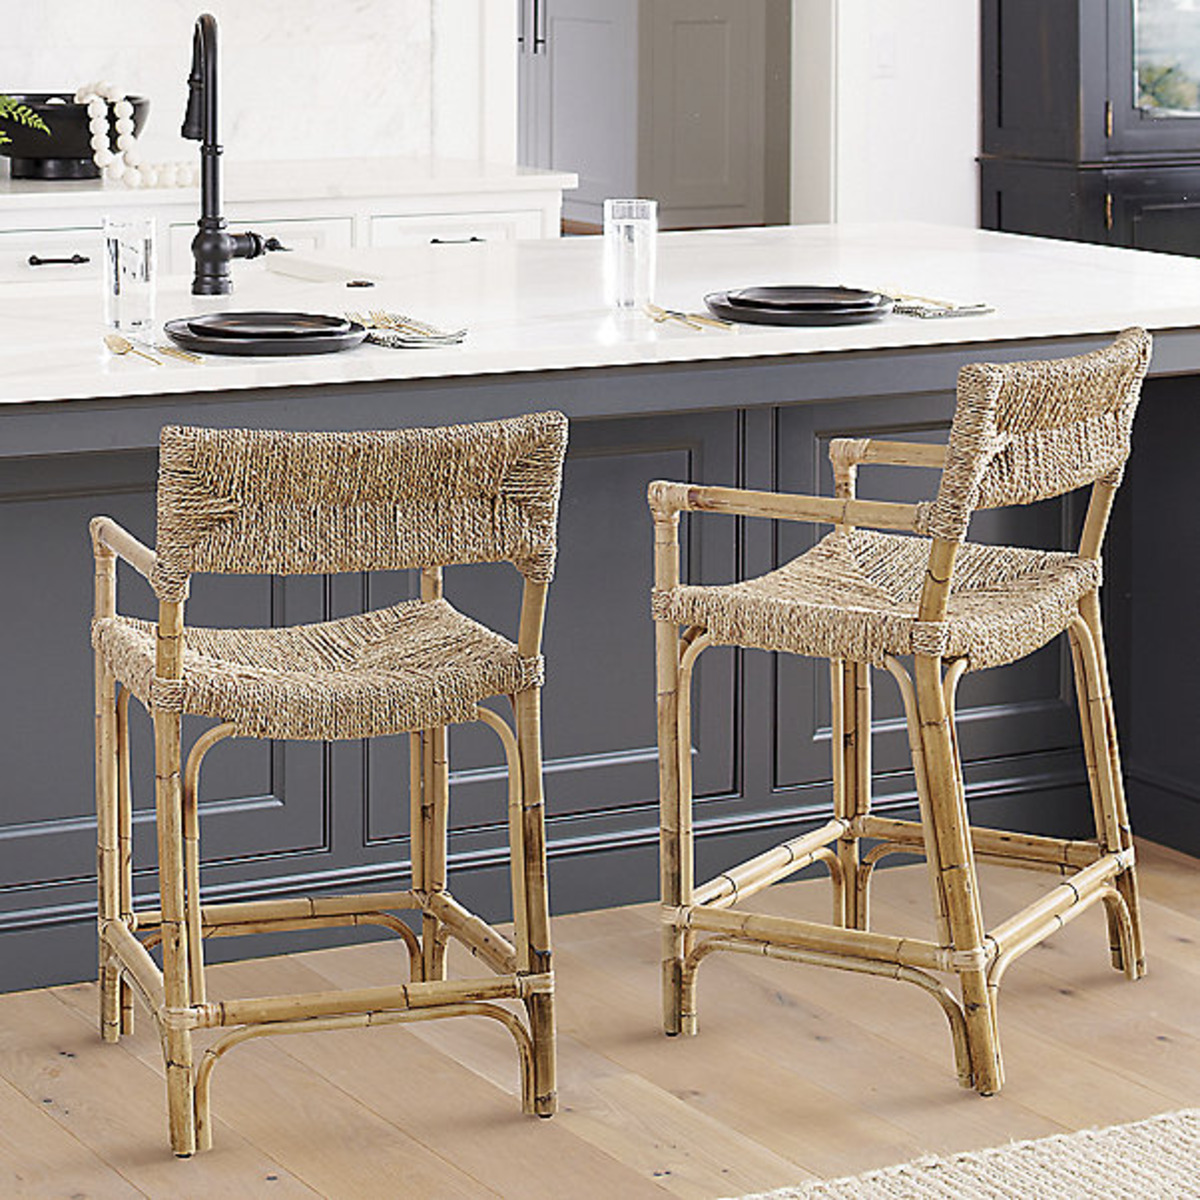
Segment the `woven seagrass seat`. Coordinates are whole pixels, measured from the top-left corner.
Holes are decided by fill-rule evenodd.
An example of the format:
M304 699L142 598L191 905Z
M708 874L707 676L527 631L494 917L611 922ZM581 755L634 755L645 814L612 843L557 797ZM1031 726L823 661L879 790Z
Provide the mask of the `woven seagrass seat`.
M651 606L656 625L664 1023L668 1034L696 1033L696 972L712 952L733 951L882 976L917 984L938 1000L950 1025L960 1083L990 1095L1002 1086L996 999L1003 974L1016 958L1097 902L1105 906L1112 964L1135 980L1145 969L1133 843L1123 788L1100 612L1101 546L1130 447L1132 424L1150 354L1150 336L1133 328L1099 351L1053 361L966 365L959 373L955 414L946 446L844 438L831 441L836 497L812 497L658 481L648 489L655 530L655 586ZM695 881L690 683L700 654L717 644L828 658L831 678L832 818L700 884ZM956 690L963 673L1013 663L1066 633L1070 640L1095 837L1063 839L971 826L954 722ZM836 529L803 554L765 575L720 586L693 586L680 578L679 517L685 511L831 524ZM895 678L903 700L920 820L877 815L871 811L871 672L883 667ZM1076 553L983 545L966 540L971 516L978 509L1033 503L1087 486L1091 495ZM875 865L895 852L924 855L930 875L935 937L894 936L870 930L869 887ZM1066 880L1002 923L984 930L975 857L1063 874ZM826 864L835 890L831 924L752 912L740 906L756 893L814 863ZM941 470L932 498L915 506L858 499L857 468L873 462ZM957 995L940 977L957 977Z
M713 644L734 645L884 666L887 655L908 655L930 645L930 635L918 619L917 612L930 552L929 539L857 530L830 533L811 549L770 574L729 585L704 587L681 586L653 596L653 616L679 625L704 627ZM1065 631L1081 598L1100 584L1099 562L1068 554L964 542L958 551L943 628L933 634L944 659L966 658L969 670L993 667L1025 657Z
M475 720L478 702L525 691L542 683L541 657L523 658L513 643L463 615L443 600L410 602L325 623L266 629L186 628L182 664L181 712L232 722L236 736L290 739L336 739L377 737ZM95 622L93 643L120 683L148 706L154 686L156 628L152 623L118 616Z
M163 1045L171 1148L181 1157L211 1146L210 1095L214 1068L228 1050L251 1038L447 1017L485 1017L506 1027L519 1054L523 1111L549 1117L557 1108L553 973L549 936L540 727L541 643L547 593L555 565L557 516L568 423L560 413L547 413L469 425L358 434L165 428L160 441L156 546L150 549L108 517L93 518L99 964L101 1034L110 1042L131 1031L135 995L149 1008ZM227 738L334 740L408 734L410 819L406 890L205 903L201 899L199 775L206 754ZM204 939L358 925L380 926L402 940L408 951L409 973L384 986L207 1002ZM498 735L509 776L506 814L514 928L507 937L460 904L448 887L449 724L483 723ZM289 575L419 571L420 598L323 623L274 628L209 629L185 626L184 611L194 577L207 574ZM139 904L133 894L133 814L128 706L131 695L147 708L154 725L159 908ZM443 594L443 566L509 562L524 579L515 642L455 610ZM158 600L157 621L135 620L117 613L117 559L149 580ZM452 938L470 950L486 973L479 978L447 979L447 946ZM183 714L215 720L182 753ZM193 1035L215 1032L197 1061Z

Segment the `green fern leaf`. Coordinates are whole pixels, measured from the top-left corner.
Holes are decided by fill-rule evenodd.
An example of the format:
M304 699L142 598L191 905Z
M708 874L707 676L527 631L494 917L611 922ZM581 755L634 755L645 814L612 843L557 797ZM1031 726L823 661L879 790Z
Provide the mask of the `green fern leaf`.
M0 120L8 120L27 127L35 129L47 134L51 132L44 120L28 106L15 101L12 97L0 95Z

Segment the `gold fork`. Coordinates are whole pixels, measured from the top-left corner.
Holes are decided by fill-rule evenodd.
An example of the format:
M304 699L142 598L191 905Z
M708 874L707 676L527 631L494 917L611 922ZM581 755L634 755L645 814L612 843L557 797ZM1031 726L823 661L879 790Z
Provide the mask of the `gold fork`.
M137 348L127 339L115 333L104 334L104 343L112 353L118 355L135 354L157 365L163 365L161 360Z

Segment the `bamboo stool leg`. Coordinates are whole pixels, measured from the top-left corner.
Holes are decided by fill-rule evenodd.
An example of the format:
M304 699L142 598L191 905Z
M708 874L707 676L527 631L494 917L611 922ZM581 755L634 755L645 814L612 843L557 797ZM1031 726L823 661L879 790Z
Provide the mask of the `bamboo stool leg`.
M117 716L117 807L119 894L118 912L123 921L131 922L133 910L133 840L131 767L128 717L130 692L122 686L118 697ZM122 973L120 985L120 1034L132 1034L134 1030L134 993L131 985Z
M871 805L871 666L866 663L854 663L852 671L853 690L847 701L853 704L847 711L853 713L853 741L852 745L855 780L853 818L868 817ZM860 870L853 883L855 898L855 927L865 930L870 929L869 906L869 872Z
M524 858L526 918L529 968L535 974L552 974L549 917L540 724L540 688L517 694L514 705L521 765L523 810L522 835ZM538 1116L549 1117L557 1113L556 1034L553 985L549 989L532 994L525 1001L533 1044L534 1072L534 1109Z
M690 886L685 889L684 878L691 878L691 845L684 844L689 821L684 811L689 805L681 793L680 766L685 757L690 763L690 746L681 745L679 711L681 657L686 648L675 624L667 621L655 621L656 708L660 806L660 899L665 910L674 910L691 901ZM694 1015L685 1029L683 984L686 938L683 931L664 918L662 926L662 1002L664 1031L669 1037L694 1030ZM666 590L678 585L680 572L678 512L654 513L655 553L655 587Z
M1084 652L1083 656L1089 691L1089 707L1094 711L1093 744L1102 803L1121 849L1130 850L1134 847L1124 788L1113 701L1108 673L1098 593L1094 591L1081 598L1080 613L1091 635L1092 653ZM1132 962L1122 962L1127 977L1134 981L1146 973L1144 941L1136 867L1132 864L1115 877L1114 883L1125 902L1129 919ZM1119 954L1113 954L1115 964Z
M425 750L426 735L423 731L409 734L410 802L410 839L411 885L414 892L421 895L426 889L425 821L425 808L424 804L426 755ZM421 955L410 955L411 973L414 981L425 980L423 949Z
M960 978L974 1086L983 1096L999 1092L1003 1079L995 1021L987 988L982 917L968 818L952 730L952 714L948 708L940 674L941 659L916 654L914 668L925 778L929 792L930 813L947 910L947 920Z
M1097 840L1105 850L1119 849L1106 825L1105 805L1101 791L1093 731L1092 710L1093 699L1079 635L1072 629L1069 634L1083 746ZM1123 918L1114 905L1105 904L1105 908L1110 957L1113 967L1118 970L1128 971L1131 965L1126 962L1122 924Z
M903 701L910 754L913 765L923 837L923 849L930 886L937 937L940 944L949 946L951 939L947 914L947 904L938 843L934 831L916 695L912 679L901 663L894 656L887 656L886 666L895 679Z
M155 709L156 799L164 988L167 1009L185 1010L190 1004L185 913L181 777L181 719L179 714ZM166 1072L170 1137L173 1152L180 1157L191 1156L197 1149L193 1100L193 1064L191 1031L166 1025L162 1032Z
M514 730L500 717L480 705L481 718L496 731L504 746L508 778L508 822L510 877L513 917L513 943L516 954L516 965L519 973L530 973L528 922L528 902L525 871L524 814L521 752ZM515 699L510 697L510 703L515 711Z
M429 729L423 733L424 758L422 767L421 832L424 881L421 889L426 892L443 891L446 885L446 846L448 811L448 745L446 728ZM438 919L426 911L422 917L422 951L424 980L445 979L445 934ZM420 571L419 592L422 601L429 602L444 597L444 579L441 567L426 567Z
M870 812L870 667L864 664L831 660L832 736L834 759L834 815L851 821ZM867 894L869 871L861 869L858 836L849 832L838 840L837 852L842 878L842 925L865 930L869 924Z
M120 895L119 870L118 800L117 721L114 677L97 654L95 661L95 780L97 815L97 904L98 928L118 915ZM101 937L99 944L100 1033L104 1041L117 1042L121 1031L121 974Z
M94 656L94 717L95 795L97 818L97 903L99 1026L103 1040L114 1043L120 1037L121 971L111 960L100 931L106 921L116 916L119 908L118 855L118 787L116 679L97 652ZM97 546L94 557L93 606L96 617L112 617L116 607L116 561L113 553Z
M425 867L425 889L429 894L444 891L447 884L447 851L449 794L448 777L448 732L445 726L426 731L425 740L426 765L422 815ZM431 913L425 912L422 919L422 942L425 980L446 979L446 940L442 923Z
M683 904L682 885L684 848L681 843L683 821L679 771L681 756L687 751L680 744L678 677L680 652L678 629L667 622L656 622L657 719L660 797L660 896L664 908L675 909ZM682 930L665 922L662 929L663 948L662 975L664 1031L672 1036L683 1032L682 972L684 959Z
M833 809L835 817L848 819L853 807L852 788L855 781L847 761L846 746L849 726L854 718L847 713L847 679L853 675L853 665L841 660L830 660L831 734ZM838 839L836 853L841 870L840 924L844 927L857 927L857 903L858 889L855 883L859 866L858 839L851 834Z
M678 756L677 768L679 856L679 892L682 906L692 905L694 897L693 771L692 766L692 712L691 705L693 674L699 655L708 644L707 635L699 634L687 639L677 678L676 714L677 724L676 744ZM695 932L686 928L680 934L678 948L681 959L679 1000L680 1004L680 1031L687 1036L695 1035L698 1029L697 974L695 970L688 970L685 965L695 945Z

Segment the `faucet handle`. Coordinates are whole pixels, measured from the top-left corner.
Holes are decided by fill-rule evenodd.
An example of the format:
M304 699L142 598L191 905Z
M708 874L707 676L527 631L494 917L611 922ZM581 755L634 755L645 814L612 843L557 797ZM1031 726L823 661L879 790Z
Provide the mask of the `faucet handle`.
M193 34L193 48L191 68L188 80L189 93L185 115L181 129L181 136L187 140L202 141L204 137L204 117L203 113L205 92L203 62L204 53L200 26L198 22Z
M286 251L290 248L284 246L274 236L265 238L260 234L250 231L231 234L233 246L233 257L250 259L259 257L270 251Z

